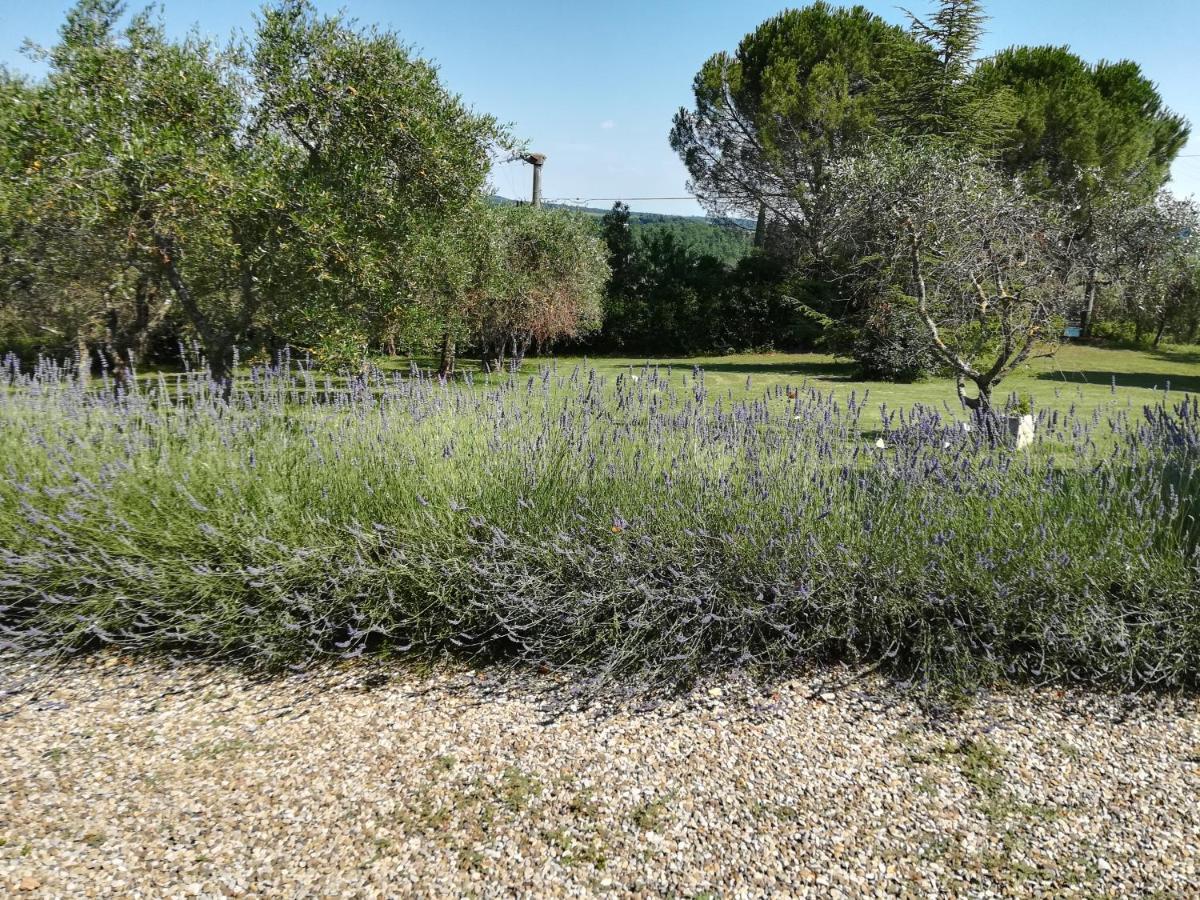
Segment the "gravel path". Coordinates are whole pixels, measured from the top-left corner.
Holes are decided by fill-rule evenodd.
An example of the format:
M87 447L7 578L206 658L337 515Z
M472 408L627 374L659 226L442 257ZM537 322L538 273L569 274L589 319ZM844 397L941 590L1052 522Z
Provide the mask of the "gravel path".
M0 661L0 687L17 690L0 704L0 847L0 893L21 896L501 896L616 895L697 897L816 896L1200 896L1200 718L1196 701L1157 701L1042 691L1000 693L947 720L932 720L881 680L838 671L800 677L762 689L735 677L649 710L547 715L542 684L448 669L422 674L369 663L269 681L193 665L175 669L100 655L53 673L20 660Z

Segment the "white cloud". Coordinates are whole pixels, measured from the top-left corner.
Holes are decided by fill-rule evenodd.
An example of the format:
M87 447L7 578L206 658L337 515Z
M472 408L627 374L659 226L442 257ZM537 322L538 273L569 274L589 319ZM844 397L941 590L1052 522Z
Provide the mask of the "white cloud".
M614 120L610 119L607 119L600 123L600 128L605 130L609 130L615 128L616 124Z

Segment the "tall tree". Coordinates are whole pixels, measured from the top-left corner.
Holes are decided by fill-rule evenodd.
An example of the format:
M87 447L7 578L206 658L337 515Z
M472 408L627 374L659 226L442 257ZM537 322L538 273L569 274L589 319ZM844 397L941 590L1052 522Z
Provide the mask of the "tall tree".
M1114 258L1110 246L1121 236L1106 226L1121 218L1122 207L1131 208L1153 197L1168 179L1171 164L1188 139L1188 122L1168 109L1154 84L1130 61L1087 63L1065 47L1011 47L980 66L973 81L985 89L1006 89L1016 98L1016 124L998 158L1005 170L1022 178L1031 190L1064 203L1073 226L1073 240L1088 263L1082 270L1082 301L1077 315L1085 338L1091 334L1100 287L1113 279L1104 264Z
M617 200L612 209L601 219L601 234L607 249L610 274L604 297L604 318L606 334L615 348L623 347L631 336L638 331L642 308L640 293L642 267L636 238L631 224L629 206Z
M246 61L256 97L249 134L255 142L279 142L285 162L279 220L269 209L254 225L256 233L273 248L266 287L274 299L272 325L297 342L337 359L361 358L368 345L381 334L422 320L415 310L403 309L415 300L406 290L417 243L426 249L458 231L484 186L495 145L512 143L492 117L476 114L441 84L433 64L412 55L395 33L373 28L360 30L339 15L322 16L308 0L283 0L264 11Z
M608 251L608 257L611 274L606 293L610 296L625 296L633 289L637 279L636 260L636 243L630 220L630 211L627 204L617 201L611 210L601 218L601 234Z
M882 98L904 92L903 84L913 77L906 67L895 65L895 48L908 42L914 55L928 52L903 29L889 24L861 6L838 9L821 0L802 9L786 11L762 23L755 31L745 36L734 53L719 52L707 60L693 81L694 109L681 109L675 117L670 142L689 170L691 187L705 207L717 213L754 217L764 208L768 217L786 223L801 243L802 252L821 257L828 209L829 167L876 129Z
M1032 190L1052 195L1073 187L1081 177L1085 187L1103 188L1107 185L1120 185L1147 199L1166 183L1172 161L1187 141L1189 130L1186 120L1169 110L1155 86L1133 61L1087 63L1065 47L1042 46L1009 48L981 64L974 79L981 87L1011 90L1017 106L1014 132L999 158L1008 171L1023 176Z
M411 350L432 351L439 355L438 371L441 378L454 374L459 346L475 338L476 312L486 300L503 260L504 234L492 209L480 198L438 229L425 229L406 247L408 291L415 302L398 304L384 326L383 335L390 346L399 341Z
M953 144L987 153L994 152L1011 128L1015 112L1013 97L1006 86L982 81L973 77L987 18L981 0L940 0L936 10L925 19L909 11L910 33L916 41L900 41L892 48L894 68L908 70L913 77L901 83L887 82L883 86L888 95L882 106L881 117L888 130L924 138L935 137Z
M200 185L219 199L208 210L213 213L229 195L236 104L224 63L209 45L195 38L172 44L149 14L139 14L121 29L122 6L109 0L84 0L69 11L56 46L35 52L50 65L47 79L28 90L8 145L3 192L19 199L23 211L4 233L6 274L20 285L22 295L47 308L41 324L62 323L81 346L81 371L86 372L87 342L102 341L121 360L128 349L139 349L149 329L169 311L170 293L160 288L167 273L163 229L188 230L199 247L213 232L213 219L196 217L195 196Z
M27 224L31 234L51 236L38 245L44 263L34 277L42 290L51 289L78 261L79 247L100 249L94 258L105 270L88 278L99 291L110 323L124 274L137 273L137 298L144 303L159 284L157 311L148 312L135 302L135 318L159 318L174 299L203 343L215 379L226 381L236 341L244 334L260 304L258 270L269 253L247 231L247 210L275 210L283 199L272 143L253 144L245 139L246 91L232 56L194 35L177 42L167 38L160 22L147 13L137 14L122 27L123 7L109 0L83 0L69 12L57 45L42 53L50 68L28 121L28 152L36 156L27 186L32 208Z
M983 413L991 410L994 387L1033 354L1052 347L1060 333L1067 302L1068 259L1063 256L1067 244L1055 206L1036 199L977 158L932 147L881 143L857 158L845 161L837 170L838 234L845 243L847 255L858 260L863 276L875 281L878 291L909 310L924 326L927 345L956 377L959 397L966 405ZM974 398L967 394L968 383L977 390Z

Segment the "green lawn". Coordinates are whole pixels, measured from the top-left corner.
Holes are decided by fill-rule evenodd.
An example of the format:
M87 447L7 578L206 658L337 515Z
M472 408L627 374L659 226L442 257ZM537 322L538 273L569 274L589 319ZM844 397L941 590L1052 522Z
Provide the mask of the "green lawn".
M1116 402L1136 406L1158 401L1169 386L1172 395L1200 392L1200 346L1171 346L1152 351L1065 346L1052 358L1035 359L1001 383L996 395L1001 398L1012 392L1033 397L1035 406L1065 409L1073 404L1084 412ZM953 379L933 379L911 385L854 380L854 363L825 354L791 354L777 353L649 360L653 364L671 366L686 374L694 364L703 367L710 390L731 391L734 397L758 396L778 385L806 385L841 396L869 389L873 413L877 417L880 403L895 408L920 404L958 408ZM638 370L647 364L647 359L596 357L587 362L606 375ZM578 357L559 357L559 365L571 366L583 361ZM546 360L529 360L524 368L535 372Z
M807 386L840 396L870 390L870 409L862 424L869 428L878 423L880 404L896 409L921 404L958 410L953 379L939 378L909 385L854 379L854 362L825 354L762 353L677 358L547 356L527 358L521 372L532 375L554 362L561 370L585 363L607 376L640 371L646 364L671 367L681 380L696 364L704 369L711 393L731 393L734 398L760 397L778 386ZM1200 392L1200 345L1172 345L1153 350L1112 349L1100 347L1071 345L1060 348L1055 357L1034 359L999 385L996 398L1003 399L1012 393L1033 398L1035 407L1066 409L1073 405L1084 413L1116 403L1135 407L1160 401L1169 387L1171 397ZM384 371L406 371L410 364L407 357L375 359ZM477 380L484 378L475 360L461 359L459 373L472 372ZM140 372L142 380L155 377L154 369Z

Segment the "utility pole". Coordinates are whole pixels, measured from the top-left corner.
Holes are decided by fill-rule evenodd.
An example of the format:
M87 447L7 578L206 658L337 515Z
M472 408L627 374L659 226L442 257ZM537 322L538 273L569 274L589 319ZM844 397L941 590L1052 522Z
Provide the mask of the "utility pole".
M542 167L546 158L545 154L535 153L522 156L521 159L530 164L533 168L532 187L532 207L541 207L542 203L541 180Z

